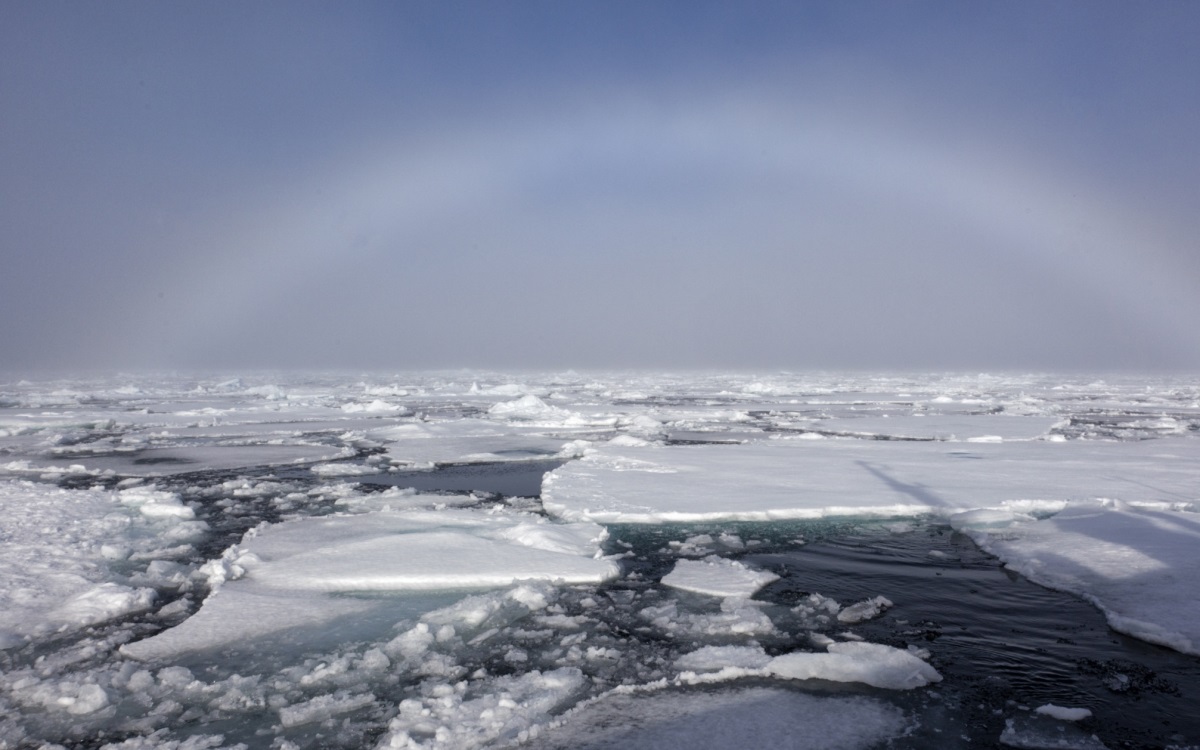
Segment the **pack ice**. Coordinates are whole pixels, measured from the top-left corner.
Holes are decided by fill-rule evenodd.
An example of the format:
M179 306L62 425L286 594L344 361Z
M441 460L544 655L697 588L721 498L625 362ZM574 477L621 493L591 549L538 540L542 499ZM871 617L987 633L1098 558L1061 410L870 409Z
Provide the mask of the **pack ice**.
M960 723L959 713L992 699L971 687L994 676L961 677L933 625L908 620L918 609L890 590L862 590L838 598L779 561L807 546L806 535L872 525L911 544L916 528L995 555L1013 574L1093 602L1114 629L1186 654L1200 654L1199 556L1200 388L1188 378L1105 380L1045 376L776 374L502 373L460 372L364 376L320 375L82 379L0 383L0 747L209 748L733 747L748 744L817 748L961 746L1099 740L1111 718L1087 695L1007 696L985 707L987 731ZM503 497L487 487L488 473L550 460L540 497ZM421 470L433 485L449 464L482 484L453 494L380 487ZM1115 660L1101 667L1105 686L1151 697L1155 678ZM1160 744L1198 744L1187 728L1152 736ZM921 551L917 564L951 564Z

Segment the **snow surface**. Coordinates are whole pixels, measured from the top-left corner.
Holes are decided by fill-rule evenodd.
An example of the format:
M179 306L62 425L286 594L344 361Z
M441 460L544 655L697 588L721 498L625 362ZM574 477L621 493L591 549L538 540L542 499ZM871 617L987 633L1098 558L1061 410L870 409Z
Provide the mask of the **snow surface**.
M561 454L573 458L576 452L571 448L574 438L572 433L564 434L563 428L555 428L551 436L545 428L516 424L508 424L482 419L459 419L433 423L417 422L400 424L369 430L366 434L371 439L385 444L388 456L401 465L430 466L441 463L472 463L540 459Z
M1037 417L1003 414L926 414L921 412L910 414L892 408L899 413L879 415L869 412L861 416L847 416L801 421L794 420L781 423L791 428L828 436L846 436L904 440L932 440L958 442L996 442L1029 440L1045 438L1061 420L1053 416Z
M547 475L543 485L543 502L548 512L565 519L615 523L648 523L732 520L759 521L837 516L948 515L981 508L1014 508L1048 511L1061 509L1066 501L1116 497L1128 502L1195 503L1200 465L1200 441L1186 439L1166 447L1149 440L1135 443L1087 441L958 444L851 440L778 439L743 445L653 446L643 448L604 445Z
M662 583L673 588L721 597L750 597L761 587L778 579L780 577L767 571L756 571L739 562L714 556L709 556L702 560L681 560L676 563L672 571L662 578Z

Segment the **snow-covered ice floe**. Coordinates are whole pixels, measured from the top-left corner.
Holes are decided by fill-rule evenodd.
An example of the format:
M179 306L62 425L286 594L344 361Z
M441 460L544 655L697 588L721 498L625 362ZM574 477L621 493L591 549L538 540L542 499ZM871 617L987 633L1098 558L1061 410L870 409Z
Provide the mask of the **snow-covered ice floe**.
M521 424L508 424L482 419L459 419L433 423L413 422L377 428L367 432L367 436L384 444L389 457L401 465L430 466L441 463L474 463L541 459L557 456L571 458L578 454L573 436L562 429L550 430Z
M158 635L122 647L122 654L143 660L168 658L189 651L245 642L292 627L311 626L359 614L370 608L370 600L330 595L360 592L395 592L504 587L518 581L545 580L565 583L598 583L619 575L617 563L599 558L599 545L605 535L603 528L591 523L553 524L537 517L491 514L461 510L436 511L384 511L319 518L303 518L254 530L246 540L206 567L213 591L196 614L181 624Z
M702 560L681 560L676 563L672 571L662 579L662 584L674 588L722 597L750 597L761 587L778 579L778 576L767 571L756 571L739 562L714 556L710 556Z
M547 511L560 518L608 523L648 523L718 521L764 521L845 516L948 515L983 508L1013 508L1036 512L1060 510L1066 501L1110 497L1132 502L1191 502L1196 499L1200 462L1200 441L1182 441L1167 447L1148 441L1136 443L1086 441L959 444L849 440L778 439L742 445L642 446L608 443L545 476L542 497Z

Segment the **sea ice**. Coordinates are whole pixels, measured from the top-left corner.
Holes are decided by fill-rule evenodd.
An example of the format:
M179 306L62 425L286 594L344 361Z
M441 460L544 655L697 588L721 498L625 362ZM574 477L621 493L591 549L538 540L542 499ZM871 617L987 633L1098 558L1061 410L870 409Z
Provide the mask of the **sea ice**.
M893 605L891 601L882 596L877 596L870 599L847 606L837 613L838 621L845 624L854 624L874 618Z
M862 696L816 696L778 688L753 687L722 690L615 691L566 714L557 727L549 728L521 745L532 750L599 750L605 748L660 748L664 750L687 750L697 748L773 747L800 750L865 750L904 734L910 723L901 710L882 701Z
M1113 500L1073 504L1050 518L1007 526L1000 530L972 526L968 531L978 544L1036 583L1086 597L1101 609L1114 630L1187 653L1200 654L1200 606L1194 594L1194 581L1200 578L1200 557L1195 553L1200 543L1200 514L1152 507L1140 507Z
M764 676L798 680L819 679L838 682L857 682L884 689L907 690L922 687L942 680L940 673L914 653L882 644L857 641L828 643L824 652L794 652L769 658L761 648L747 647L707 647L683 656L675 664L682 669L680 680L685 683L709 683L754 676ZM728 663L720 664L721 659L729 659Z
M792 679L822 679L841 682L861 682L878 688L905 690L924 686L942 679L937 670L910 652L885 645L865 642L842 642L830 644L826 653L797 652L776 657L765 667L765 672L771 675Z
M542 459L562 453L574 439L569 431L564 435L562 428L556 428L553 436L547 434L548 428L523 424L469 418L431 422L413 421L370 430L366 433L370 439L383 443L389 457L398 463L419 466L452 463L470 463ZM567 451L566 456L574 456L576 451Z
M173 629L121 648L126 655L141 659L165 658L176 653L240 642L286 628L314 625L368 610L368 601L334 594L504 587L518 580L546 580L573 583L604 581L619 574L617 563L597 558L605 530L591 523L553 524L532 516L445 510L441 511L384 511L301 519L259 528L210 568L210 581L220 585L195 615Z
M646 607L639 612L639 616L670 637L725 642L742 639L752 636L764 636L777 633L774 623L762 609L761 604L742 597L735 596L722 599L719 612L693 612L681 611L676 601L669 601L664 604Z
M0 649L15 646L34 636L92 625L150 608L155 598L154 589L128 586L109 566L135 553L148 560L161 553L160 544L178 544L178 539L167 538L172 531L196 530L191 510L174 495L139 489L116 492L97 490L67 490L27 481L0 481Z
M39 747L112 744L110 750L206 750L220 746L327 747L563 747L744 745L856 749L943 728L909 716L867 688L806 684L803 680L843 680L890 689L915 688L941 679L920 647L892 648L839 629L879 613L891 602L854 586L850 606L790 586L770 603L751 599L773 574L719 556L805 543L797 533L756 532L731 521L819 518L889 517L887 529L912 541L929 527L915 515L934 514L1033 579L1095 601L1117 629L1194 654L1200 638L1190 581L1196 578L1200 392L1192 379L1077 381L1036 376L908 377L556 374L515 382L508 376L456 373L395 376L374 382L327 377L24 382L0 385L0 554L0 744ZM371 489L359 483L366 475L419 465L577 458L546 478L545 507L560 523L534 516L539 502ZM1013 715L1000 740L1014 746L1103 747L1070 719L1087 710L1047 706ZM603 531L596 523L723 522L699 528L638 529L624 539L626 580L597 587L620 571L616 560L598 557ZM977 694L950 680L917 701L934 711ZM806 695L809 689L869 692L871 697ZM123 623L111 621L153 607L156 594L172 603ZM932 549L939 575L958 556ZM247 528L256 528L216 559L204 560ZM776 686L747 688L728 681L745 678ZM988 705L994 717L1014 714L1004 703ZM169 628L138 642L155 623Z
M675 662L676 668L682 671L692 671L696 672L717 671L729 667L752 670L765 668L773 659L759 646L748 646L728 645L726 646L705 646L681 656Z
M568 410L557 407L551 406L535 395L528 394L515 400L497 403L488 410L489 415L496 418L549 422L561 422L571 417L572 413Z
M1052 720L1046 716L1035 714L1006 719L1005 727L998 739L1000 744L1005 746L1033 750L1108 750L1107 746L1095 736L1071 724Z
M520 675L502 677L489 682L487 691L473 696L465 694L466 683L441 686L422 699L406 699L399 704L397 716L390 721L386 734L378 741L377 748L436 748L448 750L482 747L494 742L526 739L531 726L548 722L552 713L582 691L587 680L577 668L565 667L545 672L533 671Z
M1043 417L1017 416L1006 414L913 414L901 413L893 416L849 416L814 420L804 423L785 423L789 429L809 429L819 434L897 440L930 440L967 442L992 440L997 442L1039 439L1045 437L1062 419L1053 416Z
M1080 721L1092 716L1092 711L1086 708L1072 707L1064 707L1049 703L1038 707L1034 709L1035 713L1046 715L1064 721Z
M780 577L768 571L754 570L742 563L713 555L701 560L678 560L672 571L662 578L663 585L683 590L720 597L750 597L763 586L776 580Z
M1133 502L1194 502L1200 440L1177 441L1167 449L1148 440L1136 443L1088 441L957 444L951 443L780 439L740 445L663 446L642 448L603 444L587 455L548 474L543 483L543 503L548 512L564 518L609 523L648 523L732 520L761 521L832 516L950 514L985 508L1003 508L1013 503L1059 509L1063 501L1107 497Z

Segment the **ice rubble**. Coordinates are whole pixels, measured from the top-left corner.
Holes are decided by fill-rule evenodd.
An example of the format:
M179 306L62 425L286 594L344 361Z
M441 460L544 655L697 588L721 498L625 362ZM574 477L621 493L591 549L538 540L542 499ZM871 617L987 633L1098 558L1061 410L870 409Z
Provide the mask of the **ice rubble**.
M153 607L156 593L150 588L134 585L111 570L110 565L135 557L144 560L175 557L191 549L186 544L204 532L205 524L192 520L192 511L173 494L137 488L116 492L97 490L68 490L25 481L0 481L0 514L3 518L0 542L0 648L9 648L33 637L89 626Z

